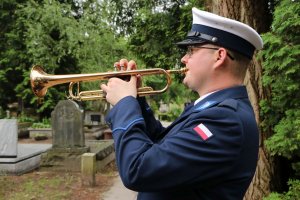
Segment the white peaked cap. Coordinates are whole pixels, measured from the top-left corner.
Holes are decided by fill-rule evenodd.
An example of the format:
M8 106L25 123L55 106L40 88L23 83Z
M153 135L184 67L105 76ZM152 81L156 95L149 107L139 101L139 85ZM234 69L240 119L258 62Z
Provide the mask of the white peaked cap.
M262 39L258 33L254 29L247 25L238 21L227 18L211 13L200 10L196 8L192 8L193 18L193 22L191 31L188 34L186 39L176 44L181 48L186 48L187 46L204 43L209 43L221 46L240 53L246 56L251 59L255 50L259 50L263 48L263 43Z

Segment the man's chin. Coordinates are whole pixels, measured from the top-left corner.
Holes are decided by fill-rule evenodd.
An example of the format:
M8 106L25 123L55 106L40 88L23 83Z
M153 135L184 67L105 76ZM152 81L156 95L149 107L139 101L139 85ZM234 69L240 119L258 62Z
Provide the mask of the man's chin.
M187 82L186 77L185 77L182 82L182 83L188 87L188 86Z
M185 77L182 82L185 86L191 89L188 81L186 78L187 77Z

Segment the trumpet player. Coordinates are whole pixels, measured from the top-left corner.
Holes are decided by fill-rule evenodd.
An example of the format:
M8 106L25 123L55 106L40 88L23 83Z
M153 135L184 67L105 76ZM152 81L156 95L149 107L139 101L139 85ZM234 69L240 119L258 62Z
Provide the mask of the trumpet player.
M117 78L111 78L107 83L101 85L102 90L106 92L106 100L114 106L106 117L106 121L111 127L115 144L116 161L121 179L126 187L138 192L137 200L242 200L255 172L258 156L258 146L259 134L253 111L243 82L247 68L255 51L263 47L262 39L257 32L246 24L194 8L192 9L193 19L192 29L183 41L177 43L178 47L185 49L187 53L180 59L188 70L183 81L186 86L199 94L199 98L185 108L182 114L168 127L163 127L160 122L155 119L152 111L144 98L136 96L140 77L134 76L127 82ZM136 62L122 59L115 65L123 66L128 70L136 69Z

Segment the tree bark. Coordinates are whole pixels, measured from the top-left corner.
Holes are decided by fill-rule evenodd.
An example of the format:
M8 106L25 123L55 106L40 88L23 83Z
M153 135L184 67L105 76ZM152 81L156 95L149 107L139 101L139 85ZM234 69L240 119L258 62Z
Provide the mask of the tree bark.
M271 20L267 5L267 0L217 0L209 1L207 0L208 9L212 12L219 15L240 21L249 25L260 33L268 31ZM264 142L272 133L260 130L260 135L259 158L256 172L251 184L243 200L258 200L269 194L272 188L271 181L274 177L274 161L267 151L264 146ZM247 72L244 82L247 87L250 100L254 109L257 122L260 124L261 120L259 115L260 111L259 103L261 99L268 98L270 93L268 89L263 87L261 78L263 69L260 61L256 59L256 53Z

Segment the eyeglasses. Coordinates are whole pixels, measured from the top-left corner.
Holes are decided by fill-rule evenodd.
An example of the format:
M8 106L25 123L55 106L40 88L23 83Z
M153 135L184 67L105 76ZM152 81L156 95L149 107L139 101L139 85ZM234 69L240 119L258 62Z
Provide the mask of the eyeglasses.
M194 53L194 49L202 49L200 48L205 49L219 50L219 48L208 47L200 46L188 46L186 52L186 53L190 58ZM227 51L227 53L228 57L232 60L235 60L233 56Z

